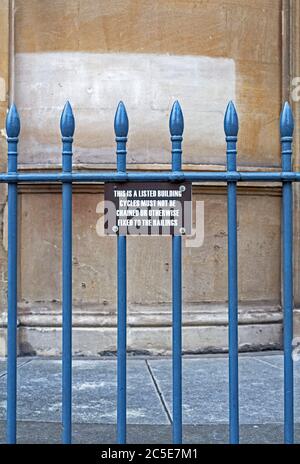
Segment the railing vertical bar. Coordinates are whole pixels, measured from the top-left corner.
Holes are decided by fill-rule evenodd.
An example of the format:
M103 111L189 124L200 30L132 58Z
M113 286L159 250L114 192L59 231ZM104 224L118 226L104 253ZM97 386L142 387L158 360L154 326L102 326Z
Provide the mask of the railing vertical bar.
M182 444L182 273L181 269L182 263L182 238L179 236L172 236L172 287L173 301L172 306L173 322L172 341L173 351L172 349L173 359L172 367L173 385L173 443L178 444Z
M178 444L182 444L182 237L172 235L172 318L173 322L172 329L172 374L173 396L173 443ZM177 100L173 106L170 116L170 122L169 122L172 146L172 171L181 171L182 167L182 145L184 124L182 112L181 108Z
M17 392L17 242L18 198L17 183L9 183L8 186L8 321L7 364L7 441L10 445L16 443L16 435L17 431L16 424ZM8 173L17 173L17 150L18 138L20 131L20 122L16 107L12 105L8 113L6 123L6 127L8 147Z
M72 182L63 182L62 187L62 332L62 340L63 344L62 349L62 423L63 427L62 434L62 440L64 444L70 444L72 441ZM63 146L62 157L62 166L63 172L72 172L72 145L75 126L73 114L69 102L67 102L61 117L61 130Z
M127 249L126 237L118 234L117 239L117 440L119 444L126 444L126 357L127 335L127 270L126 247ZM126 146L128 131L128 119L124 103L120 102L116 112L114 124L117 146L116 155L117 153L117 172L126 172Z
M237 239L237 189L236 182L230 181L227 184L227 207L228 229L228 311L229 322L228 320L229 330L228 334L229 340L229 433L230 443L235 444L239 443L239 387L238 364L238 272ZM227 108L224 124L227 146L227 170L231 172L236 171L236 156L237 152L236 148L238 129L238 120L236 111L232 102L230 102Z
M284 332L284 440L286 444L292 444L294 441L294 387L293 364L292 352L293 334L293 199L292 182L284 181L282 195L282 223L283 245L283 300ZM292 140L294 125L293 116L290 106L286 103L281 114L280 125L282 152L282 171L287 172L292 172Z
M126 302L126 240L126 236L118 236L117 241L117 255L118 253L117 263L118 285L117 284L118 300L118 317L117 322L118 326L117 335L117 385L118 383L117 392L117 439L119 444L126 444L126 347L127 343L126 330L126 315L127 311Z

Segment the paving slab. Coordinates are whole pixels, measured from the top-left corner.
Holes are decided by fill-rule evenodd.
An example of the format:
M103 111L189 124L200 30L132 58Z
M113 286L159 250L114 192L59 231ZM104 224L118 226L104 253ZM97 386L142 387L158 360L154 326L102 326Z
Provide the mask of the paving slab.
M57 444L61 443L61 427L59 423L23 421L18 423L17 427L18 443L31 444ZM199 426L185 425L183 428L183 443L188 444L219 444L228 443L228 426L224 424L208 424ZM82 424L73 424L73 443L84 444L112 444L116 443L116 426L111 424ZM171 426L163 425L127 425L127 443L132 444L168 444L172 443L172 435ZM265 424L263 425L241 425L240 430L240 441L244 444L270 444L283 443L283 429L281 424ZM0 443L5 443L5 423L0 420ZM295 441L300 443L300 424L295 426Z
M183 357L183 407L184 439L185 443L228 443L228 360L226 355ZM239 359L241 443L282 443L283 437L283 355L242 355ZM172 398L171 359L167 358L155 359L128 359L127 371L128 389L127 399L128 443L171 443L171 427L169 418L172 414ZM61 434L61 360L37 358L19 358L18 363L18 427L19 441L25 443L59 443ZM116 358L103 360L92 360L82 359L73 361L73 437L75 443L114 443L116 432ZM0 360L0 442L5 442L6 390L6 360ZM295 404L296 438L300 442L300 363L295 362Z
M0 358L0 377L6 376L7 372L7 362L6 358ZM27 358L18 358L17 361L17 366L20 367L25 364L31 361Z
M198 357L197 359L183 359L183 422L186 424L203 424L213 422L227 422L228 400L228 396L227 392L228 384L226 367L227 363L224 358L204 358L200 361ZM172 376L171 360L150 360L149 364L152 372L170 415L172 415Z
M274 355L270 356L264 355L266 356L257 356L256 359L260 361L259 362L268 364L283 371L284 367L284 360L283 355ZM294 360L294 376L296 377L300 377L300 359L298 360Z
M73 360L73 422L99 423L107 424L116 422L116 360ZM18 420L25 420L59 422L61 418L61 361L57 360L36 359L25 365L18 371ZM169 422L158 395L144 360L133 360L128 362L127 418L129 423L140 424L168 424ZM0 379L0 419L5 419L6 405L5 379Z
M1 377L6 374L7 366L6 360L0 359L0 377Z
M183 422L189 424L228 423L228 361L226 357L204 358L183 359ZM256 356L241 356L239 361L240 387L240 423L245 424L256 424L279 423L283 422L283 371L266 362L260 362ZM171 361L159 360L150 360L149 364L170 414L172 414L172 394ZM295 420L300 423L300 402L296 393L300 391L298 378L295 378ZM279 359L274 362L281 363Z

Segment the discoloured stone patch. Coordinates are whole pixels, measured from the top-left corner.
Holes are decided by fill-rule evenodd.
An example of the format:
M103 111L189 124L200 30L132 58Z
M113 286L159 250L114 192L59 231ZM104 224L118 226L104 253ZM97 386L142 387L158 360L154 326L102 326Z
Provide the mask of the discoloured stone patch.
M73 422L94 423L103 423L107 424L116 422L116 360L103 361L74 360L73 365ZM25 420L29 418L34 420L59 422L61 417L61 361L36 359L18 371L18 420ZM142 424L167 424L168 420L161 405L144 361L134 361L128 362L128 370L127 411L129 423ZM4 420L6 406L4 381L0 378L0 417ZM151 404L151 415L149 409L149 404Z
M174 99L179 99L184 111L185 122L184 163L198 163L202 160L199 151L199 127L201 127L201 151L211 162L224 162L224 147L223 114L228 101L235 98L235 83L236 77L234 60L226 58L212 58L204 56L118 53L47 53L18 53L15 58L16 86L16 99L22 122L22 136L20 140L20 163L42 163L51 164L60 162L60 138L58 132L58 123L61 111L67 99L71 101L76 119L75 145L73 162L79 164L106 163L111 164L114 160L114 147L113 118L119 100L124 100L128 113L130 124L130 130L128 146L128 163L170 163L170 146L168 126L168 115Z
M227 359L223 357L215 357L217 358L185 359L183 365L183 421L187 424L224 423L228 422L228 366ZM283 423L283 369L274 369L269 360L276 366L282 364L282 356L263 357L255 357L241 356L239 361L240 381L240 423L248 424ZM170 411L172 411L171 386L171 364L162 360L151 360L149 363ZM300 389L299 375L300 371L300 364L294 368L297 373L295 377L295 421L300 423L300 402L298 398Z

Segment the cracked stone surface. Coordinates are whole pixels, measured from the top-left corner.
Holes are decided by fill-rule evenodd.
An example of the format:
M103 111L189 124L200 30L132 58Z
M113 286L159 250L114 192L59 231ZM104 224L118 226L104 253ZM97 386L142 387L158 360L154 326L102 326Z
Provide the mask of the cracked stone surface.
M240 424L249 424L283 423L283 356L275 355L273 356L241 356L239 362L240 410ZM200 362L196 359L185 359L183 366L183 420L184 424L197 425L211 423L228 423L228 360L224 357L216 358L202 358ZM151 368L168 408L172 413L171 363L160 360L150 361ZM300 423L300 403L298 394L300 387L300 366L295 362L295 421Z
M76 422L112 424L116 422L116 360L102 360L98 361L82 360L73 360L73 420ZM61 361L36 359L18 369L18 420L26 420L59 422L61 417ZM168 420L153 384L145 362L141 360L128 361L127 376L128 380L127 399L127 413L128 423L141 424L167 424ZM0 383L0 419L4 419L6 408L5 378L1 378ZM149 409L151 404L151 414Z
M184 437L185 443L220 443L228 441L228 360L226 354L217 356L196 356L183 358L183 409ZM282 442L283 428L283 355L277 354L261 354L241 355L239 361L240 409L241 438L243 443L255 443ZM171 442L172 398L172 364L170 358L129 358L127 365L127 405L128 439L130 443L167 443ZM25 443L59 442L61 430L61 361L53 359L31 358L18 358L18 427L19 441ZM74 442L80 443L115 442L116 406L116 358L96 359L73 359L73 432ZM6 361L2 359L0 363L0 442L5 442L6 394ZM296 438L300 430L300 402L299 398L300 378L300 363L295 361L295 408Z

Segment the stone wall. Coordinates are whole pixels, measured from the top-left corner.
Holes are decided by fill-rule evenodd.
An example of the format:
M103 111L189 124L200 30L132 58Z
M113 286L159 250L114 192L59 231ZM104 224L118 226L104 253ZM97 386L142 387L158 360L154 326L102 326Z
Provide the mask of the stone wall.
M228 100L233 98L239 111L240 125L238 165L246 170L260 169L277 170L280 165L278 122L282 96L281 0L121 0L15 0L13 94L22 118L22 128L19 159L23 170L52 169L60 166L59 116L66 99L71 99L76 119L74 154L75 169L110 169L115 167L113 119L118 100L122 99L127 107L130 123L128 150L129 169L168 169L170 160L168 117L172 102L179 98L185 116L184 151L184 169L223 170L225 162L223 115ZM60 242L61 232L60 193L57 186L25 186L20 189L20 281L19 288L20 348L23 353L59 354L60 350L61 289ZM240 186L238 193L239 221L239 240L240 344L242 349L274 348L281 345L280 230L280 186L272 184L249 185ZM81 354L97 354L115 350L116 320L115 242L113 238L99 237L97 230L103 187L87 186L74 187L74 352ZM184 352L227 350L227 273L226 188L212 184L194 187L194 201L204 202L204 242L195 248L188 239L184 251ZM171 279L170 240L163 238L137 238L128 240L128 285L129 319L128 349L135 352L166 353L170 350L171 319L170 306L170 285Z
M68 0L15 0L16 99L23 119L23 124L20 161L24 163L59 163L58 117L67 97L71 100L77 117L76 150L75 160L79 163L113 163L113 118L118 100L123 99L128 109L130 121L129 163L169 163L168 115L173 99L179 98L183 108L186 124L184 147L186 164L224 164L224 143L222 127L223 112L229 99L233 98L238 106L241 125L239 149L239 165L250 166L276 166L279 162L278 134L277 130L281 99L281 0L212 0L196 2L192 0Z
M9 37L10 33L9 26L9 0L0 0L0 88L0 171L6 171L6 153L5 120L8 103L9 87ZM6 299L7 283L7 255L6 236L5 232L6 228L6 212L7 190L6 185L0 184L0 354L6 353L6 309L7 303Z

